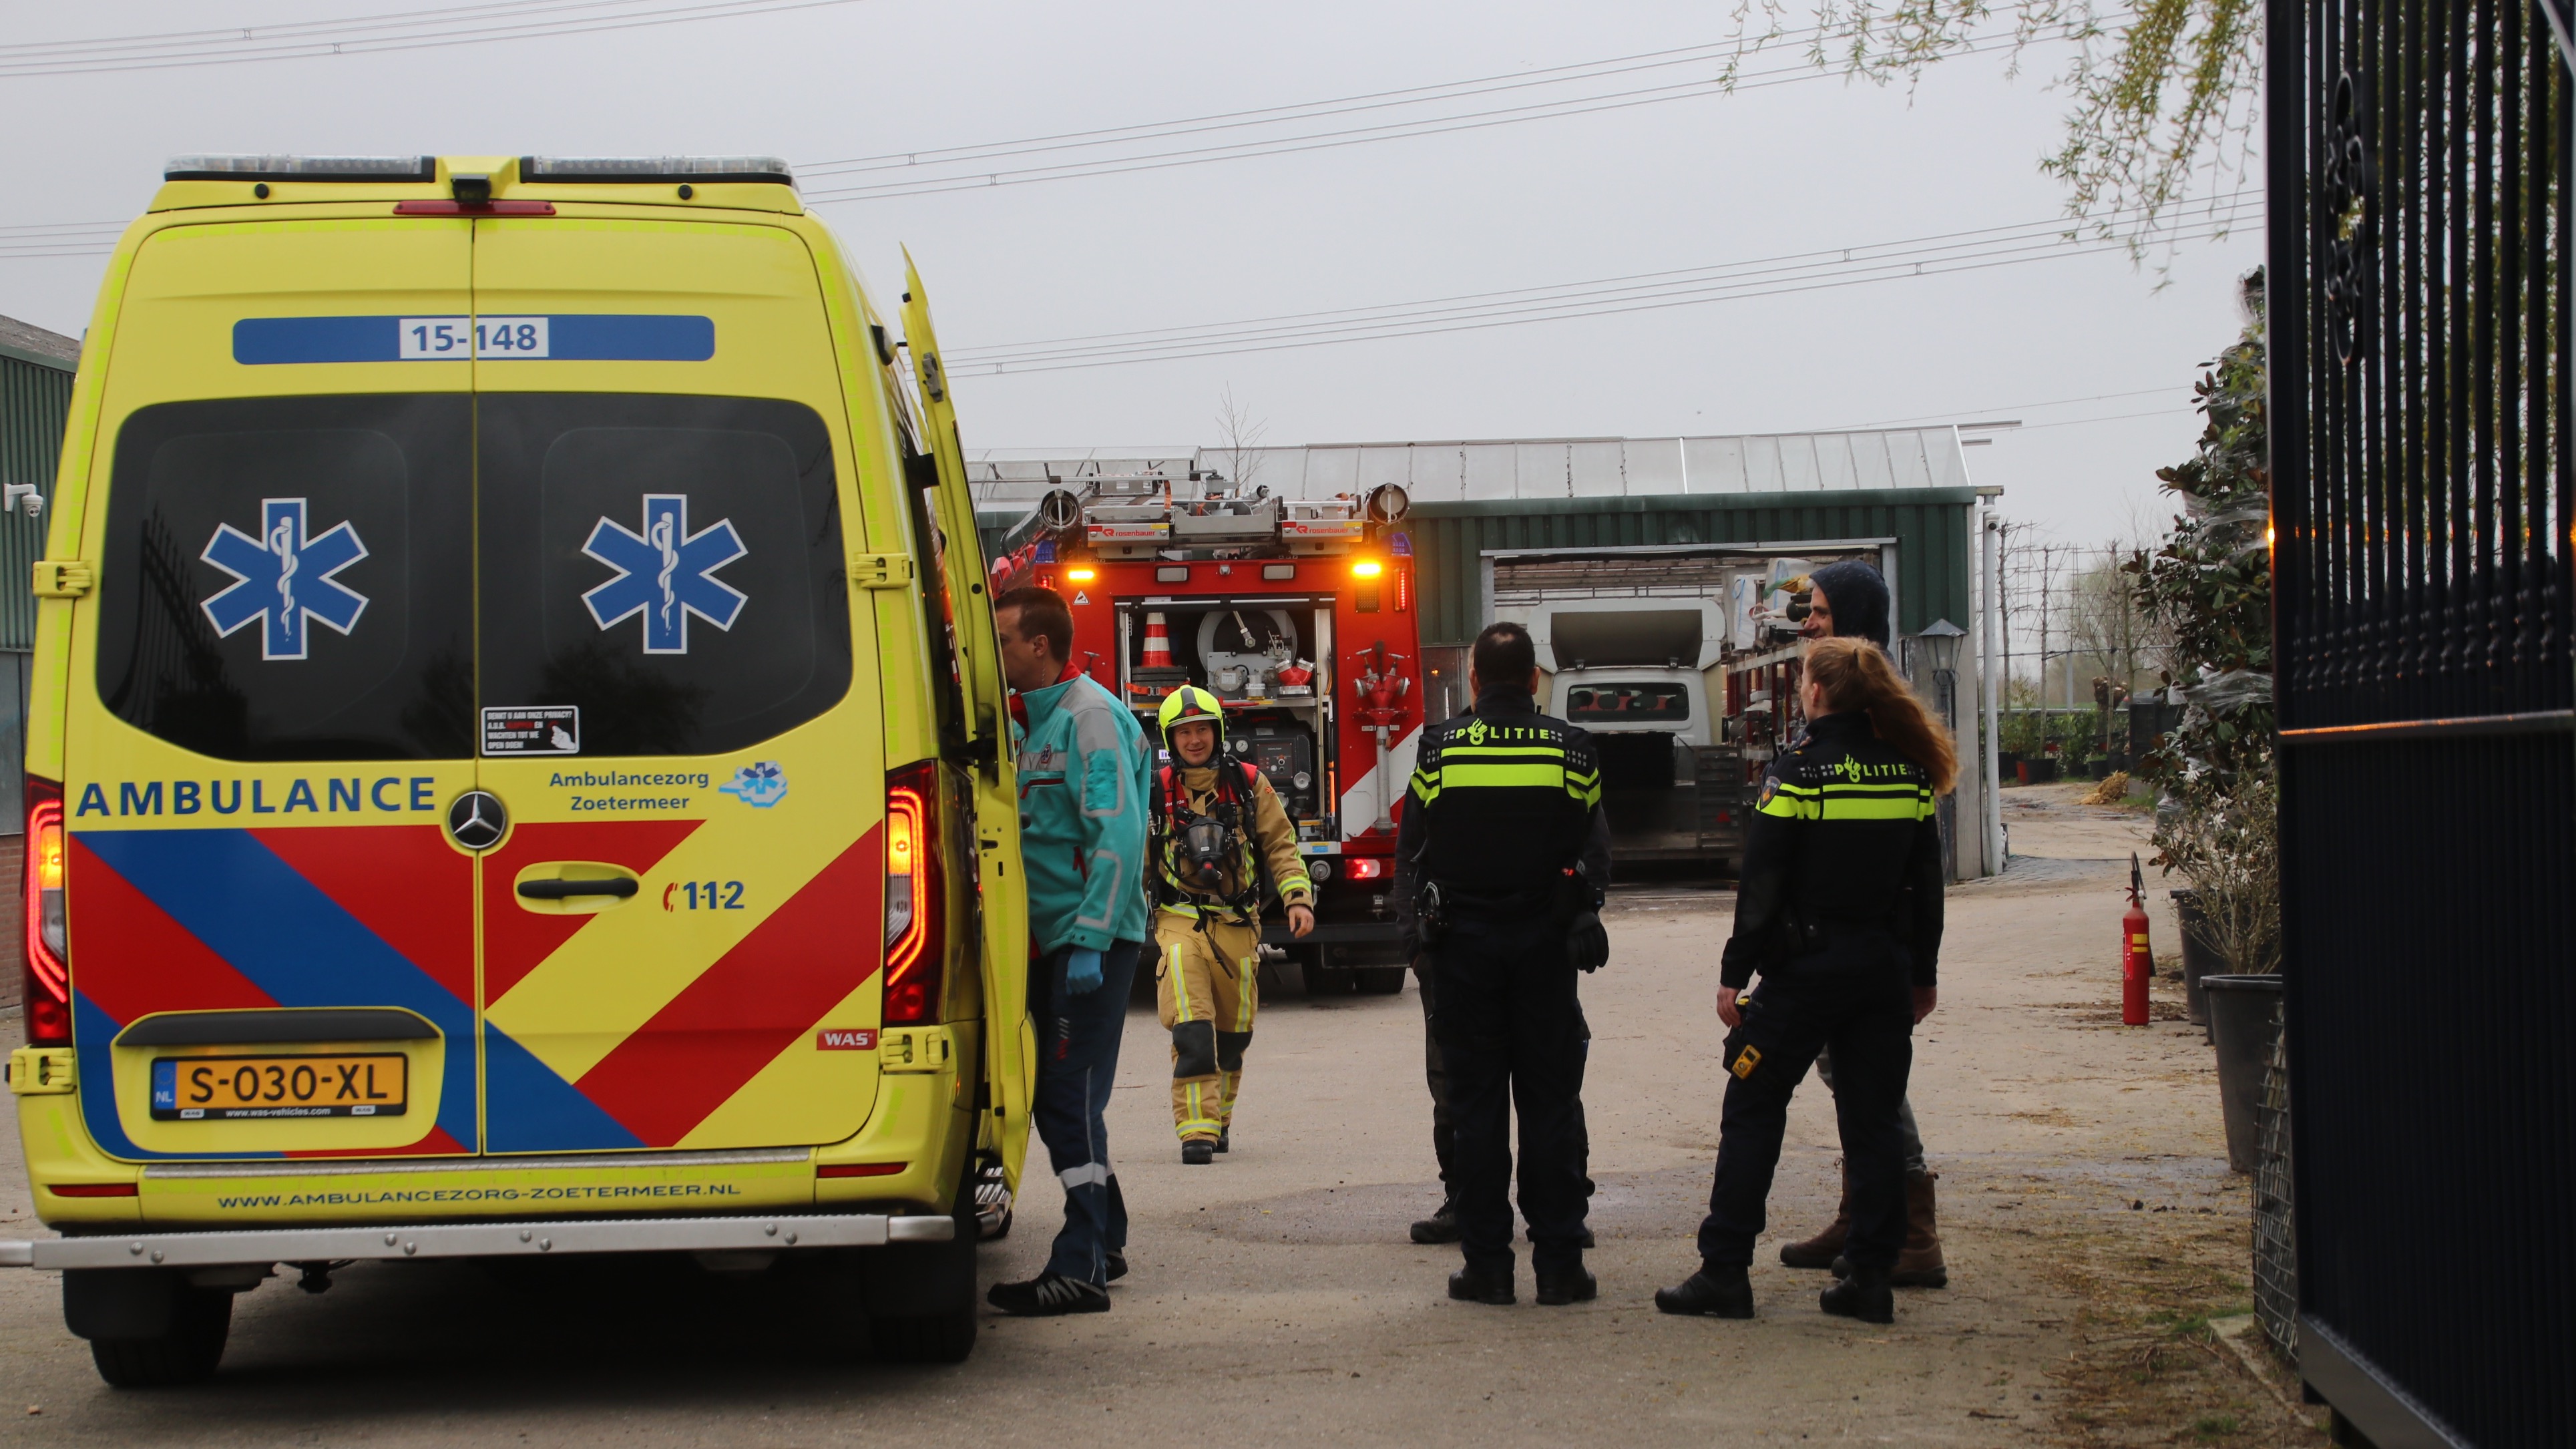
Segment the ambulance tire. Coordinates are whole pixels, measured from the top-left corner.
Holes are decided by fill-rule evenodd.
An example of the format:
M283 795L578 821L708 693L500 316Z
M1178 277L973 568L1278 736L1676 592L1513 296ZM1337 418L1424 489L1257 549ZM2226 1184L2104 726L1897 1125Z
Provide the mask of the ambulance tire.
M1409 968L1399 965L1361 968L1355 973L1359 979L1359 989L1366 994L1396 994L1403 991Z
M167 1285L166 1309L144 1315L158 1320L157 1331L137 1336L91 1337L94 1365L104 1382L121 1389L173 1386L201 1382L214 1374L226 1349L234 1297L229 1291L196 1289L174 1278ZM142 1278L131 1270L114 1270L114 1278ZM88 1326L73 1314L74 1329ZM146 1305L117 1305L132 1310Z
M865 1251L860 1256L862 1296L874 1358L883 1363L959 1363L971 1355L979 1330L976 1259L979 1224L973 1209L973 1170L971 1166L959 1192L956 1236L947 1243L899 1244Z

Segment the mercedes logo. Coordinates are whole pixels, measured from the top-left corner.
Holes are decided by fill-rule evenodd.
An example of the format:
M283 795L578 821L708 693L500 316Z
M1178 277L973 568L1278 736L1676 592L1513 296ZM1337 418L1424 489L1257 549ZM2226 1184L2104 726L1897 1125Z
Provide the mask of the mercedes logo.
M498 844L507 830L507 812L501 800L490 792L477 789L461 795L451 804L447 816L447 825L452 837L465 848L479 852Z

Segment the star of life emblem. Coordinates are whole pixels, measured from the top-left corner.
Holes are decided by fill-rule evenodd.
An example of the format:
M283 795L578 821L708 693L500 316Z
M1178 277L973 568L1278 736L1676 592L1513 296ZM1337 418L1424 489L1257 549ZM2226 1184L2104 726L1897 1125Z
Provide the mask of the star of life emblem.
M647 494L643 496L643 531L639 533L602 516L582 549L585 555L618 571L618 576L589 590L581 597L602 632L641 613L646 654L686 654L689 648L688 618L692 615L728 632L748 598L711 574L748 553L728 518L691 535L687 529L687 495Z
M317 621L345 636L352 631L370 600L334 579L334 575L369 555L352 526L344 520L316 538L307 535L307 499L262 499L260 536L255 538L226 523L218 526L200 559L234 577L235 582L201 602L218 635L228 637L257 620L262 622L262 658L269 661L303 660L308 652L308 621Z

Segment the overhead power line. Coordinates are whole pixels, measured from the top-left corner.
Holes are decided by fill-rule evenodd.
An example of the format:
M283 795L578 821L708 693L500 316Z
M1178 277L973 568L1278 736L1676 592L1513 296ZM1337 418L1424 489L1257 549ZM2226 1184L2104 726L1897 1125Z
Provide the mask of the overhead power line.
M633 29L857 4L859 0L548 0L496 0L485 4L337 19L53 42L0 44L0 79L20 79L392 52Z
M925 149L799 164L799 176L839 174L1030 154L1074 145L1154 138L1207 130L1308 118L1317 113L1345 113L1538 86L1712 60L1725 61L1749 52L1734 41L1656 50L1563 65L1326 99L1128 126L1093 129L968 146ZM1814 27L1783 33L1777 43L1806 39L1815 33Z
M1711 266L1383 305L1200 325L951 350L946 359L953 373L1013 374L1120 365L1428 335L1671 308L1974 270L2124 249L2119 241L2067 235L2068 222L2054 219L1902 241L1807 252ZM2220 236L2232 223L2215 215L2216 206L2246 199L2242 193L2216 202L2201 219L2176 226L2177 241Z
M1476 110L1382 121L1364 125L1257 137L1182 148L1018 167L995 167L991 162L1055 151L1120 147L1203 133L1275 126L1397 106L1425 105L1526 87L1514 83L1411 99L1302 110L1295 116L1235 121L1182 122L1097 141L1043 140L915 165L848 163L849 169L901 173L899 179L803 190L804 200L819 205L878 200L1130 173L1400 140L1722 96L1748 90L1834 78L1838 74L1803 62L1737 74L1728 69L1706 78ZM1977 54L2009 49L2019 43L2008 33L1970 41L1959 53ZM1605 70L1529 84L1555 85L1623 72ZM1658 62L1716 64L1704 56L1695 62Z

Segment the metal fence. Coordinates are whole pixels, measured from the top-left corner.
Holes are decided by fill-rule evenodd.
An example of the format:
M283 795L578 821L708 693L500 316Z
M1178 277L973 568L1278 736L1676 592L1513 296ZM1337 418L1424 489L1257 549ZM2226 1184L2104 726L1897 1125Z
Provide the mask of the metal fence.
M2271 6L2267 26L2274 551L2287 993L2302 1375L2377 1443L2564 1444L2576 1401L2576 1056L2563 1041L2576 1012L2576 762L2570 646L2576 459L2569 430L2570 88L2545 13L2513 0L2323 0Z

